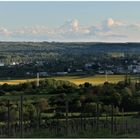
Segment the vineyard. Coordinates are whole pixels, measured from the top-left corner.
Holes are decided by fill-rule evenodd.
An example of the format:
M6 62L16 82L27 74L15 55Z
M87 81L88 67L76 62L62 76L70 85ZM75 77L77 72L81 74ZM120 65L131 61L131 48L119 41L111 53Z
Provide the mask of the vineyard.
M102 106L98 101L93 111L86 111L86 113L81 105L80 112L71 112L72 104L67 97L61 102L61 106L57 107L57 106L50 106L46 101L52 98L53 95L48 96L42 95L18 95L16 96L1 96L0 98L1 102L0 107L1 111L0 116L0 137L3 138L43 138L66 138L64 137L73 138L80 138L84 137L89 138L98 138L102 137L106 138L111 137L139 137L140 125L140 114L137 112L124 112L124 109L123 109L117 113L117 108L110 104L108 110L101 113Z

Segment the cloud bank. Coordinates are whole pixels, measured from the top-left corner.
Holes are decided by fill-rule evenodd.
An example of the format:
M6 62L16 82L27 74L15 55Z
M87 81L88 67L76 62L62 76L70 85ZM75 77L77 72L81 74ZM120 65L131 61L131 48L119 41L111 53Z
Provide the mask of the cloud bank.
M140 41L140 24L138 23L126 23L122 21L116 20L110 18L108 19L103 21L98 25L94 25L89 27L83 25L76 19L69 21L66 22L62 25L53 29L46 26L41 26L25 27L17 29L9 29L5 27L0 27L0 38L7 41L7 40L11 41L100 41L115 42L136 41Z

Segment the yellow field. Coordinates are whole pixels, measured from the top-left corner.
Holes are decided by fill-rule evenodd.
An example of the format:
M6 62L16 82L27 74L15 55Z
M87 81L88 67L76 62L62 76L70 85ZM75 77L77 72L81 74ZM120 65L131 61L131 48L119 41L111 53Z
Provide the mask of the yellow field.
M35 81L37 79L33 78L31 79L25 79L11 80L1 80L0 83L1 85L5 83L12 85L14 85L27 82ZM41 79L43 79L42 77Z
M55 79L60 80L67 80L74 83L78 85L81 84L86 83L84 82L88 82L91 83L95 85L102 84L106 81L105 75L96 75L94 76L82 76L84 77L78 76L67 76L59 77L55 77ZM118 83L116 82L120 81L124 80L124 75L108 75L108 82L113 83Z
M95 85L99 84L103 84L105 81L106 80L105 75L97 75L93 76L64 76L50 77L51 78L58 80L64 80L72 82L78 85L87 82L91 83ZM2 80L1 79L0 84L8 83L6 84L14 84L12 85L26 82L34 81L37 79L33 78L31 79L26 79L10 80ZM120 81L124 80L124 75L108 75L108 82L114 83L118 83L116 82ZM43 79L45 78L41 78L39 79Z

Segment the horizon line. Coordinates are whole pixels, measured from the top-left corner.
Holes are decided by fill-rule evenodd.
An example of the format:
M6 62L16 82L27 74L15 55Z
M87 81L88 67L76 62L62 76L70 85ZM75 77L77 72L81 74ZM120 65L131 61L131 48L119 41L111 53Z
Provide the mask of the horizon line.
M44 43L42 42L51 43L125 43L123 44L128 43L140 43L140 41L125 41L127 42L121 41L123 42L119 41L121 42L117 41L111 41L113 42L109 41L44 41L46 40L42 41L36 41L30 40L32 41L25 41L27 40L23 41L18 40L20 41L11 41L13 40L9 41L11 40L7 41L2 40L1 42L0 40L0 43L4 42L8 42L6 43L11 42L15 43L18 42L24 42L27 43L32 42L36 43L34 42L38 43L36 42L40 43L38 42L42 43L40 42Z

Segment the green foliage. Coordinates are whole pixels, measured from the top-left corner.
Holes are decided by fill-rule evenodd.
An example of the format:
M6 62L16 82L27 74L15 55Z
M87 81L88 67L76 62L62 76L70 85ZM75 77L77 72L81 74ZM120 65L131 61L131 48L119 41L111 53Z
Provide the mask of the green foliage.
M56 80L48 78L45 79L40 81L40 86L36 88L36 82L29 82L17 85L11 85L5 84L0 86L0 90L2 95L4 96L9 95L19 95L24 94L29 95L27 94L38 95L52 95L54 96L47 99L48 100L41 98L43 99L38 100L38 106L36 103L36 108L38 108L39 112L43 112L47 110L48 108L55 107L59 110L63 110L64 112L65 101L67 97L71 105L70 110L73 111L80 111L80 108L84 106L86 108L87 112L91 112L88 110L92 110L91 113L94 109L92 108L95 108L93 104L99 102L103 105L108 105L112 104L120 109L120 111L123 107L125 111L138 111L140 106L139 97L140 99L139 89L135 88L135 84L133 83L128 84L130 85L125 85L124 82L120 82L116 84L109 83L107 82L102 85L96 85L96 86L89 84L91 83L86 83L80 86L79 87L72 83L67 81L57 80ZM25 111L26 116L30 116L29 114L33 113L27 109L28 107L24 109L29 111ZM34 109L30 102L29 104L30 108ZM31 113L26 113L29 112Z
M84 112L94 114L95 115L97 111L97 103L91 103L93 102L89 103L85 103L87 104L84 106ZM99 105L99 111L101 111L101 105Z
M112 106L110 105L104 105L103 108L103 112L109 115L111 115L112 111ZM113 106L113 113L114 115L118 115L119 111L119 109L116 105L116 107Z
M37 104L37 108L38 108L40 112L42 112L46 110L47 110L48 106L48 102L47 99L43 98L42 98L38 100Z
M122 94L121 92L122 96L127 97L132 97L132 92L130 88L126 87L123 89L122 90Z
M64 114L61 112L56 112L54 116L54 118L64 118Z

